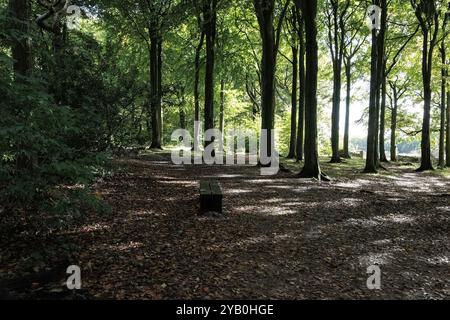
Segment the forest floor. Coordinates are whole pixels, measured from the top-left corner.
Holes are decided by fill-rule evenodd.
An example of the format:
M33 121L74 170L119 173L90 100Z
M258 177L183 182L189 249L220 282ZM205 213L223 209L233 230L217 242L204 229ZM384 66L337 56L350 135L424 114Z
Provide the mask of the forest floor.
M115 160L115 175L96 184L96 193L111 206L113 212L103 215L90 214L84 225L64 233L76 247L77 264L82 268L83 296L95 299L357 299L450 299L450 179L441 172L416 173L412 164L386 164L388 171L376 175L362 175L362 160L351 160L339 165L322 164L324 171L334 179L330 182L300 180L295 175L301 168L292 162L286 164L294 172L271 177L262 177L258 168L249 166L178 166L171 164L169 153L153 153L134 159ZM224 191L224 217L199 217L199 183L200 179L218 179ZM381 290L368 290L367 285L367 267L377 264L381 269Z

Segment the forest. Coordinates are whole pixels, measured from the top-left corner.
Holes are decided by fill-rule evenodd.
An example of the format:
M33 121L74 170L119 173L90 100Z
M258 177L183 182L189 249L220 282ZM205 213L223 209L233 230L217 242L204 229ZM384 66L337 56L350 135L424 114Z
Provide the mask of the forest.
M0 0L0 299L74 300L257 299L450 299L450 0ZM263 174L268 167L277 169L271 174Z

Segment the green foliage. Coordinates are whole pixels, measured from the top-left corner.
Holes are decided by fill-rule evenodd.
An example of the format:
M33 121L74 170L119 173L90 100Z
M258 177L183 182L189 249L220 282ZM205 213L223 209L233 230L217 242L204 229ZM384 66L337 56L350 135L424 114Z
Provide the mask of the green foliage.
M23 209L61 208L58 201L64 199L69 192L61 192L61 199L50 195L57 188L63 189L74 185L87 186L94 176L93 168L98 165L102 165L105 158L100 154L82 150L72 142L74 136L83 136L82 128L77 127L77 114L69 107L56 105L51 96L46 93L44 81L32 77L13 80L11 73L5 69L10 69L11 60L2 54L0 60L4 62L0 75L0 94L3 98L0 102L0 178L2 186L0 193L1 204L10 211L19 211Z

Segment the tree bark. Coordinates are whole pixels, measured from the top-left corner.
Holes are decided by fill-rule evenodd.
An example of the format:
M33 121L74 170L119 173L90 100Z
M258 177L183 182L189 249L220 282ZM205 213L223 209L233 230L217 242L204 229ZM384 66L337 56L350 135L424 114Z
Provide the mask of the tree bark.
M293 65L292 72L293 72L292 77L292 82L291 105L291 123L290 140L290 144L289 153L287 157L289 159L293 159L296 157L297 131L297 96L298 84L297 86L298 80L298 46L291 46L292 52L292 67Z
M344 144L344 150L343 157L347 159L351 158L349 150L349 138L350 118L351 96L351 59L347 58L345 65L346 85L346 112L345 121Z
M375 155L376 143L375 138L377 134L376 125L377 109L376 105L378 80L377 62L378 62L378 43L377 31L373 29L372 34L372 40L371 63L371 70L370 91L369 114L368 128L367 147L367 151L366 164L364 172L367 173L377 173L378 171L376 164L376 153Z
M450 91L448 91L447 94L447 101L446 120L446 167L450 167Z
M204 30L206 41L206 57L205 80L205 108L204 113L205 127L205 131L215 128L214 113L214 92L215 84L214 80L215 60L215 50L216 28L216 19L217 15L216 10L217 0L205 0L203 11L204 26ZM207 146L212 142L206 142Z
M274 0L254 0L255 9L258 20L262 43L261 79L262 83L261 112L262 122L261 129L267 131L267 157L271 158L272 142L272 137L274 126L275 100L275 81L276 59L276 40L273 21L274 17Z
M151 149L162 149L162 122L161 101L162 97L161 90L161 68L160 64L162 60L161 56L162 40L159 34L157 27L151 25L149 29L150 35L150 101L151 115L152 137Z
M397 162L397 154L396 133L397 127L398 105L398 99L397 88L393 87L393 101L391 117L391 134L390 153L390 157L392 162Z
M300 174L300 178L314 178L321 179L325 176L321 172L318 152L317 129L317 92L318 70L318 58L317 27L316 21L317 13L317 0L311 0L309 1L299 1L302 9L302 13L305 20L306 44L306 67L305 100L305 164Z
M386 118L386 108L387 86L387 81L386 77L383 77L381 85L381 95L380 118L380 134L379 139L380 161L383 162L388 162L385 149L385 140ZM385 73L385 70L383 70L383 73ZM385 67L382 68L385 69Z
M201 17L198 18L201 30L201 34L198 46L197 46L195 54L195 60L194 65L195 63L194 88L194 107L195 111L194 120L196 122L200 122L200 95L199 90L200 80L200 76L201 62L200 64L201 53L204 43L205 34L202 26L201 25ZM199 142L200 136L200 126L194 126L194 130L197 130L194 133L194 138L196 141L194 144L194 151L199 151L200 141Z
M297 161L303 161L304 153L304 143L305 103L305 50L304 27L304 21L303 14L299 14L301 15L297 15L298 19L298 24L299 55L299 96L298 115L298 119L297 142L296 153ZM299 8L296 9L299 10Z
M421 4L416 4L412 2L415 13L421 27L423 39L422 50L422 71L424 98L424 108L422 130L421 153L421 165L417 171L421 172L434 169L432 164L431 153L430 123L431 121L431 106L432 92L431 85L432 73L433 55L437 40L439 28L439 13L437 10L435 1L430 1L426 7Z
M224 79L221 80L220 97L220 130L222 133L224 132L225 124L225 81ZM223 138L223 133L222 136Z
M180 128L182 129L186 129L186 113L184 109L182 108L184 107L180 107L179 113L180 123Z
M377 66L377 86L376 107L375 130L375 143L374 147L375 161L375 165L378 170L381 166L380 161L381 156L380 141L381 139L379 134L381 127L381 116L383 99L385 99L385 95L383 97L383 85L386 74L385 70L386 68L385 45L387 22L387 0L379 0L379 5L382 9L381 18L380 28L378 37L377 42L378 49Z
M329 33L330 49L333 67L333 86L332 109L332 115L331 119L332 123L331 134L331 142L332 152L331 163L341 163L339 146L340 138L340 111L341 95L342 73L342 67L344 51L344 37L342 33L340 36L339 32L344 33L342 19L342 15L345 14L339 11L339 1L335 0L330 2L332 14L329 26L330 30L327 32Z
M446 51L445 42L446 41L442 40L441 47L440 52L441 50L441 62L442 60L441 73L442 78L441 81L441 99L440 126L439 149L439 162L438 166L443 169L446 165L445 156L446 149L445 151L446 126L446 86L447 78L448 74L446 66Z

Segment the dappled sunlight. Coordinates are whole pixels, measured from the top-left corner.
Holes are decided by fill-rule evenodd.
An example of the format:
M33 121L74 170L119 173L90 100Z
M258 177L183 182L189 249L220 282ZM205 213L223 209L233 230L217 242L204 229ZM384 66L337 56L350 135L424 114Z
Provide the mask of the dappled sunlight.
M436 209L441 211L448 212L450 213L450 206L446 206L444 207L437 207Z
M368 219L364 219L352 218L346 220L343 224L348 226L371 227L375 227L383 225L383 223L409 224L414 223L416 219L412 217L406 215L400 214L388 214L390 215L379 216L375 216Z
M343 198L340 200L338 200L342 203L347 207L355 207L355 208L360 206L360 205L364 203L365 202L361 199L351 198Z
M227 194L236 194L253 193L254 191L255 190L240 189L229 189L231 190L227 190Z
M383 222L390 222L404 224L404 223L407 224L413 223L416 219L412 217L406 215L400 214L389 214L391 215L381 216L377 216L372 219Z
M389 253L371 253L367 255L361 256L359 258L359 264L363 267L368 267L374 265L385 265L391 262L394 258L394 257L393 253L387 252Z
M360 188L364 184L356 181L352 181L354 182L345 182L336 183L335 185L338 187L353 189Z
M248 213L265 215L270 216L278 216L295 214L298 210L293 209L275 206L264 207L256 206L239 206L241 207L234 208L234 211L238 213Z
M268 186L264 186L264 188L273 189L287 190L291 190L292 188L291 186L287 185L266 185Z
M167 216L167 214L161 212L157 213L153 212L155 211L142 209L140 210L132 210L128 211L130 216L131 217L136 218L139 220L150 219L148 218L162 216Z
M218 174L217 176L213 176L213 178L220 178L229 179L238 178L242 178L246 177L246 175L238 174Z
M93 223L95 224L91 224L80 227L72 231L68 231L60 232L61 235L80 234L83 234L102 231L107 231L111 230L111 226L105 223Z
M383 239L381 240L377 240L372 242L373 245L388 245L392 243L392 239Z
M375 221L372 219L361 219L351 218L342 223L344 224L343 225L349 226L366 227L375 227L381 225L381 222L377 221Z
M119 244L115 245L112 245L108 246L108 248L113 250L126 252L134 249L138 249L144 247L144 244L140 242L136 242L130 241L132 242Z
M163 181L158 181L158 183L168 185L177 185L187 187L193 187L198 186L198 182L192 182L180 180L170 180L172 181L165 180L161 180Z
M417 260L425 262L431 265L438 266L450 266L450 252L449 255L442 255L429 258L428 258L421 257ZM449 276L450 278L450 274L449 272Z

